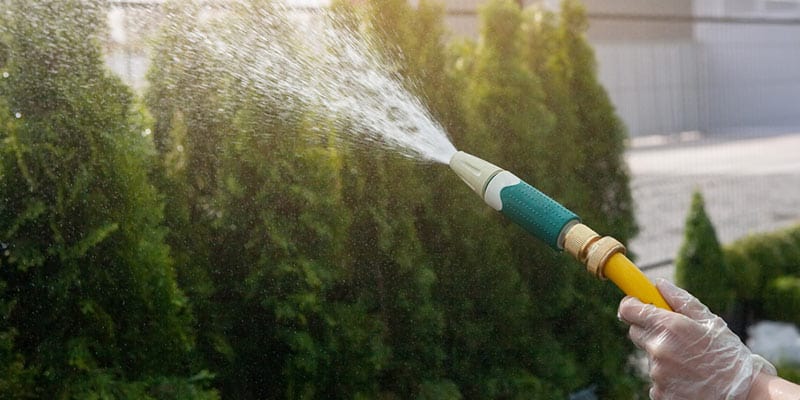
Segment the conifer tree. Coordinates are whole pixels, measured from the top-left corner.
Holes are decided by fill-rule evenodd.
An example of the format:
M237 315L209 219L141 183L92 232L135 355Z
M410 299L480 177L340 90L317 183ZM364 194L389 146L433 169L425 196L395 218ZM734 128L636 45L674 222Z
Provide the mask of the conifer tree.
M481 38L475 54L475 67L468 91L474 119L473 123L481 128L466 145L475 148L475 153L501 165L535 186L545 184L555 177L541 175L539 167L548 160L539 153L540 140L551 128L553 117L545 107L541 81L525 64L522 56L521 11L514 2L506 0L496 0L488 3L482 12ZM519 229L498 218L498 222L508 225L505 235L514 253L515 265L523 276L532 270L540 270L534 266L547 265L552 253ZM559 301L552 300L547 304L554 314L559 306ZM538 281L551 281L543 275L550 273L549 269L544 269ZM560 292L555 290L540 292L534 289L540 295ZM559 270L552 270L557 275Z
M371 22L375 34L383 44L380 49L392 62L400 67L400 76L406 78L406 88L422 99L424 103L433 114L435 119L444 125L450 133L460 133L463 127L462 115L464 107L457 103L458 98L453 96L458 89L451 77L446 74L447 62L445 51L446 32L444 26L444 9L440 3L429 0L422 0L413 8L408 1L397 0L385 1L373 1L368 2L368 17Z
M637 229L634 216L633 202L629 186L629 174L623 158L626 133L622 122L618 117L607 93L598 81L596 61L592 50L585 38L585 31L588 26L584 9L578 0L563 0L561 9L558 42L564 53L561 58L570 96L577 113L580 135L568 149L582 154L582 161L579 165L579 173L588 196L586 205L577 209L585 221L597 231L610 235L625 243L635 235Z
M161 11L167 16L154 42L153 57L147 75L149 85L144 96L145 103L153 119L152 136L156 151L156 157L151 169L153 181L163 194L165 205L165 225L169 228L166 239L171 248L178 280L190 300L188 305L193 311L197 333L197 347L199 356L213 370L229 362L232 356L230 346L219 325L218 318L224 311L210 301L217 290L211 273L221 268L217 255L220 251L221 239L213 224L218 211L213 204L218 191L220 157L225 135L229 133L232 122L233 106L227 90L230 86L229 76L221 72L221 66L196 39L200 34L203 7L198 1L172 1L163 3Z
M592 220L603 203L598 201L595 187L586 184L584 173L588 155L581 144L585 137L580 121L579 101L575 100L571 85L574 73L570 54L571 48L564 39L569 36L567 26L569 19L537 6L526 10L523 28L525 43L525 57L530 69L542 78L546 106L555 117L554 129L543 136L539 145L544 151L540 167L547 176L558 177L538 183L540 188L586 219ZM560 317L551 323L557 327L556 334L569 352L573 353L582 361L574 379L586 382L599 383L599 391L604 397L615 398L630 397L639 384L626 367L626 356L633 349L615 320L613 306L619 298L619 291L611 285L602 283L584 272L584 267L567 256L556 262L560 267L571 271L569 295L572 299L570 306L562 315L581 315L579 319ZM580 36L570 40L583 40ZM609 112L607 108L596 112ZM583 73L595 73L587 70Z
M464 187L447 168L433 165L415 169L411 179L399 189L413 191L419 209L416 213L417 234L436 273L434 297L444 319L444 328L441 347L447 361L439 371L429 368L427 380L420 388L421 397L434 390L454 397L481 398L501 397L513 394L532 395L530 382L538 382L514 358L526 339L525 323L530 303L516 271L512 268L501 225L488 223L493 216L470 194L465 194ZM399 61L404 75L413 83L409 88L429 105L433 113L455 137L457 143L464 143L470 134L467 128L462 101L462 88L447 71L447 56L444 51L441 9L423 0L415 11L405 1L395 1L389 6L383 1L372 6L372 20L385 44L384 51ZM398 186L393 184L392 191L398 191Z
M405 397L417 396L421 384L436 385L442 374L441 311L434 306L433 289L435 274L417 232L417 220L429 192L423 179L427 166L411 162L394 154L355 148L346 155L342 171L344 201L354 221L348 232L347 254L351 255L348 265L355 275L357 290L386 328L384 340L392 353L381 379L382 391ZM379 52L407 78L406 87L422 97L427 90L431 93L437 67L429 63L442 62L425 58L424 54L441 47L434 37L419 38L414 31L418 25L436 34L441 22L434 17L428 19L425 26L416 18L422 10L414 10L403 0L367 2L366 17L373 29L360 34L372 36ZM427 66L432 66L427 80L422 79ZM359 134L345 131L341 135Z
M582 151L574 151L573 146L581 139L581 134L576 103L572 100L569 85L569 57L559 40L559 27L557 15L543 7L532 7L525 10L522 28L523 42L522 54L528 68L536 75L540 77L543 91L543 100L547 108L554 117L554 124L552 129L544 131L535 145L540 161L537 165L541 176L550 177L558 176L560 179L543 179L538 182L538 188L571 209L585 206L588 202L586 190L574 190L583 185L583 180L578 173L584 163Z
M36 366L27 362L26 357L16 345L19 329L8 322L12 315L16 301L12 293L7 293L8 287L6 279L0 279L0 320L4 321L0 325L0 392L7 398L31 398L35 397ZM12 155L9 150L13 147L17 129L11 118L14 114L10 111L0 91L0 142L5 148L0 154L0 194L4 194L5 185L13 181L8 175L13 172L7 170L5 159ZM0 269L12 268L11 261L17 257L12 258L10 241L3 235L0 241ZM4 201L0 206L0 215L4 215L8 206ZM0 71L6 72L1 64Z
M221 187L216 204L221 214L216 221L222 240L219 268L213 275L218 292L212 299L225 313L219 317L233 352L233 362L223 370L223 393L234 398L341 398L359 394L371 397L376 393L376 376L385 363L386 350L380 339L384 333L382 322L369 316L369 311L352 291L354 276L345 268L344 245L350 218L340 195L342 184L338 175L342 162L337 150L312 144L305 123L275 122L270 115L270 101L255 91L240 97L241 106L236 113L234 136L225 144L220 173Z
M540 167L545 160L538 147L540 140L552 129L553 117L545 107L544 94L540 80L527 66L523 57L522 16L519 6L510 1L491 1L482 11L482 24L480 40L474 51L467 97L472 124L481 128L472 132L464 144L465 149L507 168L534 185L546 184L556 177L542 175ZM502 379L498 381L515 395L548 397L561 395L575 384L570 382L575 366L570 354L560 350L561 346L553 334L548 319L560 314L571 300L569 286L569 270L559 266L552 266L556 261L553 252L519 229L493 214L489 223L506 226L492 240L501 239L506 242L497 248L511 257L506 265L498 258L494 263L501 262L495 268L509 270L516 274L525 301L514 307L521 313L514 324L522 330L508 350L516 352L515 356L507 355L495 361L504 367L505 377L523 376L527 379ZM495 379L485 381L490 387L495 387ZM524 382L540 382L529 386ZM549 366L541 362L546 359Z
M704 201L701 193L697 190L693 195L689 212L686 219L684 239L676 259L676 283L695 295L714 312L720 314L726 313L731 300L731 292L727 272L726 261L714 228L705 210Z
M7 364L19 380L18 395L66 398L211 398L215 395L196 386L206 375L187 376L193 373L189 355L194 343L184 296L177 286L162 223L162 204L146 173L152 151L134 111L131 91L104 69L99 42L106 13L101 1L69 1L10 2L2 26L9 45L8 76L0 85L0 98L6 98L0 117L0 244L5 248L0 275L5 316L0 331L7 332L3 344Z
M486 5L482 12L481 40L475 54L475 65L468 97L477 118L475 122L482 125L485 132L479 143L465 145L478 147L473 151L479 155L503 157L495 160L524 178L534 182L539 176L536 172L536 143L540 136L551 129L553 118L543 104L544 95L539 78L526 67L521 52L521 13L518 6L509 0L493 0ZM499 146L502 139L511 142L514 146Z
M358 278L370 272L352 267L345 234L350 228L351 210L344 206L342 177L343 156L327 146L326 134L332 138L337 134L324 125L326 117L313 114L317 111L284 107L274 101L279 97L291 102L284 92L271 93L269 87L228 79L223 60L204 54L203 44L192 40L192 30L200 29L191 12L182 11L163 37L161 54L179 54L175 57L158 57L149 76L159 83L151 92L150 105L162 108L156 115L166 139L185 144L181 162L173 163L169 147L163 159L168 172L167 180L183 191L174 199L179 211L201 218L176 219L182 226L173 240L195 238L209 249L199 249L196 240L186 242L188 267L205 271L211 285L206 292L196 292L210 327L205 357L218 375L217 383L224 396L234 398L320 398L375 397L380 390L379 378L394 350L386 347L386 321L378 318L371 292L375 284ZM227 6L219 23L249 25L267 22L273 9L269 1L253 1ZM191 159L209 159L208 151L216 152L211 163L197 161L203 176L212 180L208 186L195 185L197 171L187 167ZM209 118L205 113L216 113L216 107L223 107L228 119ZM277 35L262 40L291 40ZM283 111L283 118L275 118L277 108ZM191 146L192 139L208 145Z
M585 185L581 173L583 162L582 149L575 149L574 138L580 135L579 113L572 98L571 81L563 66L569 61L568 53L558 40L561 27L552 21L552 15L544 13L540 22L532 21L529 13L523 21L518 8L510 3L493 2L484 11L485 23L480 43L475 49L469 68L472 74L468 99L476 116L473 124L496 121L496 128L487 123L484 133L472 136L471 142L484 152L495 143L504 143L491 159L513 171L582 215L589 206L586 200L592 198L592 188ZM599 284L576 263L545 248L513 226L504 235L509 242L514 268L518 270L532 300L534 311L526 318L529 332L536 337L536 344L521 349L517 359L528 357L527 370L543 382L567 392L592 383L601 383L600 392L612 397L629 396L638 383L627 377L625 358L631 347L626 341L614 319L613 305L619 297L606 285ZM482 110L482 103L496 107Z

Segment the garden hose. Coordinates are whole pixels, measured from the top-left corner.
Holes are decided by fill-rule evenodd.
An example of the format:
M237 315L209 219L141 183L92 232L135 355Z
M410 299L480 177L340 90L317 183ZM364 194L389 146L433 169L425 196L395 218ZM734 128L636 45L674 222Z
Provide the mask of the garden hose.
M602 237L581 222L577 215L513 174L475 156L459 151L451 159L449 165L456 174L491 207L500 212L534 236L543 241L556 251L565 250L585 265L588 271L598 278L611 280L625 293L645 302L670 311L670 308L657 289L648 279L625 255L626 248L614 238L607 236Z

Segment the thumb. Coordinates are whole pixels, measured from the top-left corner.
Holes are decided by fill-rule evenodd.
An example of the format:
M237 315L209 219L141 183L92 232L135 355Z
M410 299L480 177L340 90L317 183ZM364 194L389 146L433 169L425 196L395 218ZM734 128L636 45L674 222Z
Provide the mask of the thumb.
M682 314L694 320L707 320L716 317L707 307L695 297L685 290L678 287L672 283L664 279L659 279L656 285L659 291L670 306L676 312Z

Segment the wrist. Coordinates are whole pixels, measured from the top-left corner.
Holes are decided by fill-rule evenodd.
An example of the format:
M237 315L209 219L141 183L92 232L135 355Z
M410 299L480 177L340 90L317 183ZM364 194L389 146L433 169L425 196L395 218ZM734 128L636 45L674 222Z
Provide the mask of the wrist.
M766 374L762 372L758 374L754 381L750 391L747 396L747 400L782 400L787 399L795 400L800 398L800 385L795 384L773 375Z

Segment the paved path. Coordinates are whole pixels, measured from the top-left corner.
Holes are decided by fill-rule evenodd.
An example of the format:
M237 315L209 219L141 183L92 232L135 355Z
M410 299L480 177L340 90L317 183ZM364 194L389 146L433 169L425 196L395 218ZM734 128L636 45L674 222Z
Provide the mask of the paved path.
M721 243L728 243L749 234L771 231L800 223L800 133L764 136L712 136L691 141L648 147L636 146L628 151L626 156L632 175L632 189L640 233L628 246L637 256L637 264L643 267L675 258L682 240L684 224L693 191L699 189L706 199L706 210L715 226ZM673 279L674 265L667 265L646 270L646 274L652 278L661 277Z

